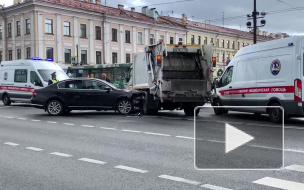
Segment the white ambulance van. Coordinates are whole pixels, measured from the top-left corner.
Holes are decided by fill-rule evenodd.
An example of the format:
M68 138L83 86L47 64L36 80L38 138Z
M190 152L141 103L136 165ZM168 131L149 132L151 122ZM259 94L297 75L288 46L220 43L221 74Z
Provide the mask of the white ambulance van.
M304 36L293 37L265 42L245 47L240 50L231 61L224 73L218 81L216 87L217 97L213 101L213 106L280 106L284 108L284 116L289 117L294 116L299 117L304 116L304 109L303 105L304 101L303 96L304 66ZM282 111L277 108L270 108L248 109L248 107L245 111L257 114L269 114L271 122L280 122L283 116ZM229 110L244 111L244 108L238 109L218 109L214 108L215 114L220 115L227 113Z
M32 91L37 88L47 87L48 83L49 78L50 80L52 72L56 72L57 78L59 80L63 80L68 79L67 75L61 68L59 65L51 61L42 60L38 58L33 58L30 60L23 60L7 61L3 61L0 66L0 97L4 104L5 105L9 105L13 102L30 102L32 95Z

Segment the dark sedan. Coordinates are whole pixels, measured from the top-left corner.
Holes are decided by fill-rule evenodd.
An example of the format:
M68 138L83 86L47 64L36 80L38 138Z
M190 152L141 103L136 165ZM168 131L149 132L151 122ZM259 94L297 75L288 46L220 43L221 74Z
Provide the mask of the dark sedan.
M144 97L144 93L139 91L129 91L118 89L113 85L102 80L96 79L90 79L86 78L84 79L68 79L41 89L34 89L32 98L31 102L34 107L43 109L51 115L57 116L66 113L68 113L73 110L115 110L122 114L128 114L133 111L141 110Z

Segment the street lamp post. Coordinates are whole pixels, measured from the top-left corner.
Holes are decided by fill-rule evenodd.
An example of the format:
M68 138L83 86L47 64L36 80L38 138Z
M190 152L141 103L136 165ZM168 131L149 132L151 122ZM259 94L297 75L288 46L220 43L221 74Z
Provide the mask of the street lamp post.
M247 16L248 20L254 20L253 21L253 27L251 26L252 24L250 21L248 21L246 25L248 26L246 27L254 30L254 35L253 40L255 45L257 42L257 30L259 27L263 27L266 23L267 22L263 19L261 21L261 25L259 26L257 26L257 19L262 18L264 18L266 15L266 13L265 12L261 12L261 17L260 15L259 17L260 13L258 11L257 13L256 6L256 0L254 0L254 9L251 15L249 13Z

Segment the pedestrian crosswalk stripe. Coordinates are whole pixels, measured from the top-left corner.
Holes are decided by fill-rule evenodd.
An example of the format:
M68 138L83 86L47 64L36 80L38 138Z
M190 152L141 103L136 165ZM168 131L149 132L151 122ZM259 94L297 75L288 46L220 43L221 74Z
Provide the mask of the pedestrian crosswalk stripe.
M268 177L264 177L266 178L263 178L253 182L253 183L267 186L272 187L288 190L303 190L304 188L304 184L292 181L285 180L274 178Z
M285 169L290 170L301 172L304 172L304 165L290 165L292 166L285 167Z
M183 178L167 175L162 175L157 177L173 181L187 183L187 184L198 185L201 183L197 181L188 180Z

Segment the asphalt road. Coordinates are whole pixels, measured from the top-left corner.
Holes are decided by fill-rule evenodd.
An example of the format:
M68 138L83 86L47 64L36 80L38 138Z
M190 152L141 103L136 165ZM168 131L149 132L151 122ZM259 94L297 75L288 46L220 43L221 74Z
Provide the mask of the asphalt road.
M227 168L233 159L235 164L240 162L242 168L247 166L254 167L259 166L259 162L265 161L264 166L280 165L283 160L285 165L277 170L234 170L195 170L194 165L194 119L186 116L180 111L162 112L157 116L123 116L117 115L112 112L91 112L76 111L67 116L55 117L49 116L41 110L35 109L23 104L5 107L0 103L0 189L31 189L154 189L213 189L217 190L234 189L304 189L304 119L292 119L285 124L284 159L279 158L281 146L280 141L282 126L269 123L267 116L255 116L248 114L234 112L224 116L215 116L210 108L202 109L196 123L202 138L199 142L204 144L199 148L201 155L205 153L210 162L206 162L207 167L222 168L225 164L225 159L217 155L223 155L223 145L225 141L225 132L223 123L228 123L256 137L256 141L251 142L237 149L227 157Z

